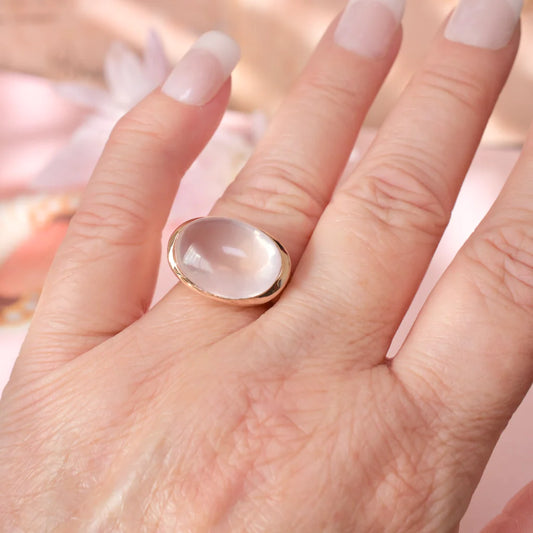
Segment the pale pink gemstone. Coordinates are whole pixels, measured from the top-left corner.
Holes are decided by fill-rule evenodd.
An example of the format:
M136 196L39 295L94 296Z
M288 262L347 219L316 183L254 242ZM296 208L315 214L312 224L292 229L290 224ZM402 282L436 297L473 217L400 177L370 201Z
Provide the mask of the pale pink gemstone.
M270 289L279 277L282 263L280 251L274 240L261 231L250 225L234 219L215 217L205 217L189 223L178 236L174 249L176 263L183 274L202 290L219 297L234 299L244 299L257 296Z

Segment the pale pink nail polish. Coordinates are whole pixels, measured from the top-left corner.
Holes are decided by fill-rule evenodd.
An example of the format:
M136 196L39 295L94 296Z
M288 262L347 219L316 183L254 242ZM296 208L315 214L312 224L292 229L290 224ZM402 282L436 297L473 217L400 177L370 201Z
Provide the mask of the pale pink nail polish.
M519 19L523 3L523 0L461 0L450 20L445 31L445 37L452 41L487 49L499 49L507 45L511 39Z
M211 31L201 36L175 67L160 90L176 100L191 105L203 105L213 98L230 75L240 58L240 49L236 42L224 33L216 31Z
M402 18L406 0L351 0L346 7L337 26L335 34L335 41L339 46L365 57L372 58L379 58L385 55L397 30Z

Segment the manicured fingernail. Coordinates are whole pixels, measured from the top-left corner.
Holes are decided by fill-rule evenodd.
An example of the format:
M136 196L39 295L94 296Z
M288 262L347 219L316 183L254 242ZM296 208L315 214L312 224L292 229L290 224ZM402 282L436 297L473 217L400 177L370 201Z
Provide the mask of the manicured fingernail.
M450 20L445 31L445 37L452 41L487 49L500 49L508 44L514 32L520 16L523 0L461 0Z
M161 88L162 92L180 102L192 105L202 105L208 102L216 95L235 67L240 57L240 49L237 43L223 32L212 31L202 35L180 61L173 70Z
M365 57L372 58L379 58L385 55L401 21L405 5L405 0L350 0L342 15L335 32L335 41L340 46Z

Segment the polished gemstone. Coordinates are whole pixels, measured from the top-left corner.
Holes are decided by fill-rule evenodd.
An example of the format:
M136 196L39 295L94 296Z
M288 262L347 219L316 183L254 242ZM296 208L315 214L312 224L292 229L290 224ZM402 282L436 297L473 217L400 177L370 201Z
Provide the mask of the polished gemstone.
M197 219L185 225L178 235L174 247L174 258L181 273L200 289L215 296L231 299L244 299L256 297L268 291L278 280L282 266L282 258L278 246L270 236L250 225L234 219L215 217L207 217Z

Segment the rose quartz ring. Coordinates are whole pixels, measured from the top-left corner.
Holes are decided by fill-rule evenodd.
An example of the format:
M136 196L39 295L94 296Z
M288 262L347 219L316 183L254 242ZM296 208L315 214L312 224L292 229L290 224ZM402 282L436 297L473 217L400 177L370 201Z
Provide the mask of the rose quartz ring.
M258 305L268 302L280 294L287 284L290 274L290 258L284 247L271 236L249 224L235 219L218 217L204 217L190 220L179 226L170 237L168 248L168 259L170 266L179 279L187 286L206 296L219 301L239 305Z

